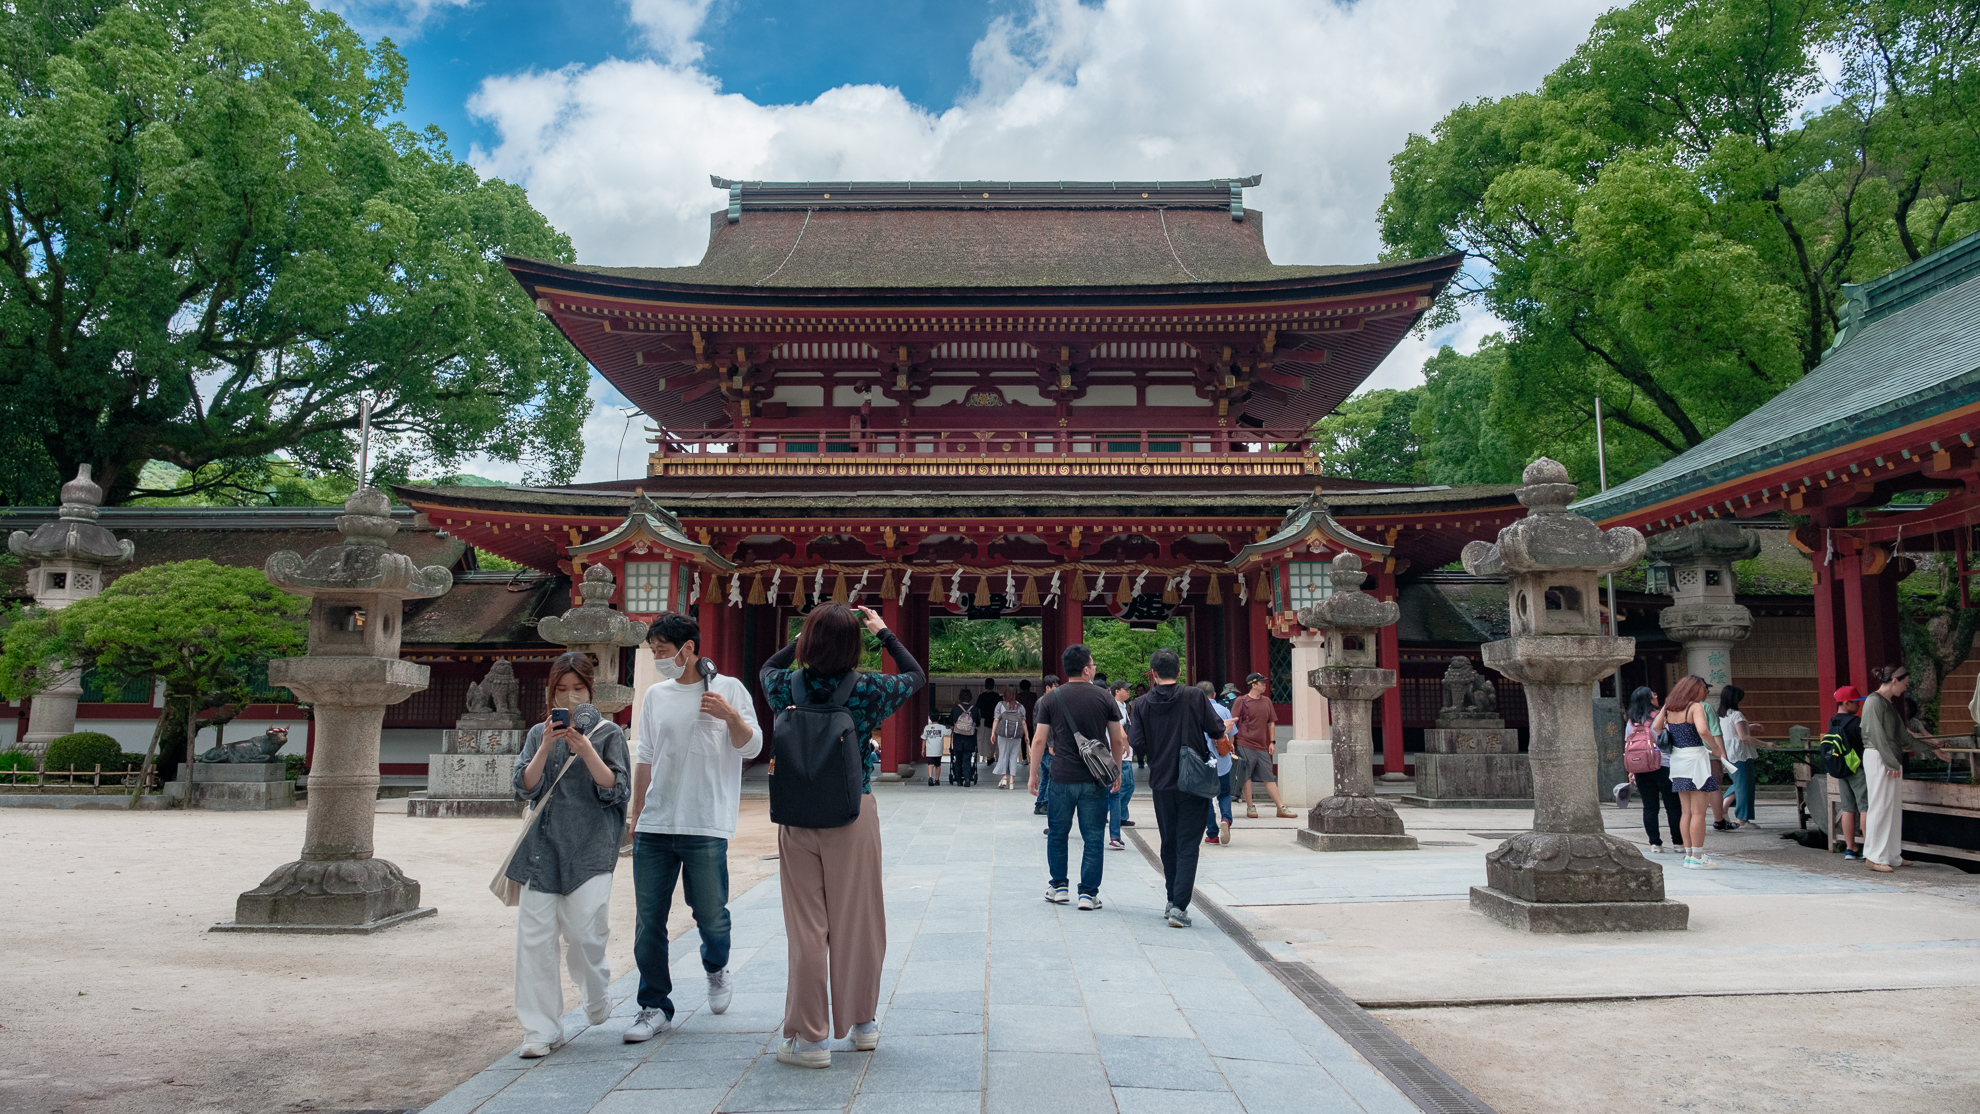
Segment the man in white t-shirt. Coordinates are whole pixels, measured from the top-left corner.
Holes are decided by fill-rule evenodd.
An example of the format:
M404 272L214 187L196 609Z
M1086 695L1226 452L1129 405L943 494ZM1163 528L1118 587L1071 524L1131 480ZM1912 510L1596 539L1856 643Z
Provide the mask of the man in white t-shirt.
M634 954L640 973L637 1015L623 1036L626 1042L641 1042L669 1029L674 1012L666 920L678 879L702 939L701 958L709 979L708 1003L712 1013L724 1013L733 995L727 969L730 947L726 850L737 825L743 762L761 753L763 739L751 699L741 680L719 673L698 654L699 626L693 618L666 611L649 624L648 639L661 680L646 691L639 718L629 821L634 834L633 869L636 903Z

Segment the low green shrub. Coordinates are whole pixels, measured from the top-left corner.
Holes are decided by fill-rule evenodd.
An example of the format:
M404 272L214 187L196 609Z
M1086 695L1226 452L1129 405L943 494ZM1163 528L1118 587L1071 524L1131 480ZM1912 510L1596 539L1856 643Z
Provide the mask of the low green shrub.
M76 732L50 741L45 757L45 769L52 771L65 771L72 768L78 771L89 771L99 764L106 770L122 770L124 766L124 753L117 740L106 734L95 732Z
M301 775L308 772L304 755L286 754L280 756L285 768L285 779L291 781L298 780Z
M0 752L0 784L13 784L17 781L32 782L36 765L34 758L19 749Z

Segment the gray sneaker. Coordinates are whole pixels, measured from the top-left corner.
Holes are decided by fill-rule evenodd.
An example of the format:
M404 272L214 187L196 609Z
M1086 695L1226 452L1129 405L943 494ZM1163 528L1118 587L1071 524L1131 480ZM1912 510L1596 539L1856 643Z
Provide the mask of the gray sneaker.
M640 1009L635 1016L634 1023L623 1033L623 1041L627 1043L638 1043L646 1041L669 1030L671 1026L670 1020L660 1008Z
M733 993L732 982L729 971L725 968L718 971L708 973L708 1006L713 1014L721 1014L725 1012L731 1001Z
M1066 904L1069 900L1069 892L1066 886L1055 886L1048 884L1045 895L1045 900L1058 904Z
M1190 927L1192 923L1191 919L1186 911L1171 904L1166 911L1167 922L1170 927L1181 928Z

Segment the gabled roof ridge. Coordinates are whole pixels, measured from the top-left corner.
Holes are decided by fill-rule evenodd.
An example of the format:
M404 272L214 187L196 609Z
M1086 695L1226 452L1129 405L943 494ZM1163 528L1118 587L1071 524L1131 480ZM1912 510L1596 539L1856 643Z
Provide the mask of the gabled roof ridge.
M1828 352L1832 352L1860 334L1862 327L1980 275L1980 232L1974 232L1945 247L1862 284L1844 284L1842 288L1846 301L1842 316L1842 326Z

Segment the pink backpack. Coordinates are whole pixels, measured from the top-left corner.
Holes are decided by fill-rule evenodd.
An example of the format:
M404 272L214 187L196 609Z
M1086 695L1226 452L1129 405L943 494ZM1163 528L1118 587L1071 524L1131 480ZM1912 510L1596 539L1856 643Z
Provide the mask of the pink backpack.
M1656 771L1662 767L1662 755L1657 745L1654 733L1650 729L1650 721L1631 724L1624 742L1624 767L1629 774L1640 774Z

